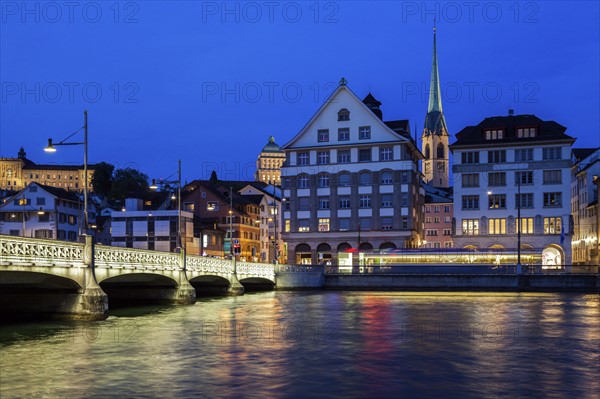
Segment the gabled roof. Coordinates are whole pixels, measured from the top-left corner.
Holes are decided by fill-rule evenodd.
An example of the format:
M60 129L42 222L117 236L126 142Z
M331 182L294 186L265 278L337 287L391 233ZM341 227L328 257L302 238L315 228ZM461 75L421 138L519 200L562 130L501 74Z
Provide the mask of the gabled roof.
M525 115L494 116L486 118L476 126L468 126L462 129L456 136L456 140L450 147L485 144L495 146L506 144L522 144L526 143L530 145L540 142L547 141L556 141L575 142L574 138L564 133L567 128L554 121L545 121L534 115L523 114ZM526 128L533 127L537 128L535 137L527 138L517 138L517 128ZM485 140L485 132L492 129L503 129L503 139L493 140Z
M80 203L82 202L79 197L75 192L68 191L64 189L45 185L35 182L30 182L27 186L10 197L5 203L7 203L13 199L21 197L21 193L28 191L29 187L33 185L37 186L51 195L59 199L74 202Z
M284 150L290 148L299 138L303 136L312 124L318 119L325 109L333 103L335 103L335 99L339 94L340 92L345 91L350 94L350 97L354 99L357 105L367 111L369 115L373 115L373 124L379 124L382 128L395 136L402 141L411 141L403 135L398 133L385 124L382 120L378 118L366 104L358 98L356 94L349 89L345 83L344 79L341 80L343 81L325 101L317 111L300 131L300 132L293 137L290 141L281 147Z

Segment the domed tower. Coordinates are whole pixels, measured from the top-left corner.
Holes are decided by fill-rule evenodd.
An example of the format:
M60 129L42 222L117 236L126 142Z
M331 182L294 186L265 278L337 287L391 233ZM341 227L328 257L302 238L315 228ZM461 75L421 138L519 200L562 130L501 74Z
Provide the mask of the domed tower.
M273 136L270 136L268 142L264 147L258 157L256 165L255 181L260 181L268 184L277 185L281 185L281 168L285 159L285 154L278 144L276 144Z
M433 56L431 78L430 84L428 109L425 120L422 138L422 153L426 156L422 163L425 182L437 187L449 188L449 136L445 119L443 114L442 107L437 58L436 43L436 29L434 25Z

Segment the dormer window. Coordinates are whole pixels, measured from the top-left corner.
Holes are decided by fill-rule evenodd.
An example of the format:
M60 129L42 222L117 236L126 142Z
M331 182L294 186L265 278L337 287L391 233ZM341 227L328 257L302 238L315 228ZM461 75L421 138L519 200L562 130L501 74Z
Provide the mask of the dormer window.
M349 121L350 119L350 111L345 108L339 110L338 113L338 121Z
M529 127L531 128L518 128L517 131L517 137L520 138L532 138L536 137L536 130L538 130L534 127Z
M502 129L497 129L495 130L486 130L485 133L485 139L488 140L500 140L504 138L504 133Z

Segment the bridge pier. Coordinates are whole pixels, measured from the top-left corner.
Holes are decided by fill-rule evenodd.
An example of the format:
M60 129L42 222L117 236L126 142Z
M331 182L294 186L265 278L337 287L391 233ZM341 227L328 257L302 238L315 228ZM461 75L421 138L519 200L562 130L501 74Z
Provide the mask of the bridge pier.
M83 271L83 287L77 295L77 298L71 309L65 309L66 313L70 313L74 318L96 320L102 320L108 318L108 297L97 282L94 270L94 246L93 235L85 235L85 244L83 254L83 262L87 267Z
M235 273L231 275L230 280L231 283L227 290L227 295L230 296L234 296L243 295L244 293L244 287L239 281L236 274Z
M178 286L175 291L172 299L174 303L181 304L194 304L196 301L196 289L190 284L184 269L179 273Z

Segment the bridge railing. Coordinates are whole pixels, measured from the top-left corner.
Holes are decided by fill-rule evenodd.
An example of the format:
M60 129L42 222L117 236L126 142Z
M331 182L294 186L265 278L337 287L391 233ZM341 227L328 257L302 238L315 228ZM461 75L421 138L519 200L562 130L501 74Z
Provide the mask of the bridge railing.
M239 262L236 265L237 274L248 275L254 275L252 276L271 278L275 275L275 269L273 264L267 263L240 262Z
M234 273L233 264L231 260L227 260L214 258L206 257L195 255L186 255L186 269L192 271L206 273Z
M83 262L84 244L59 241L1 235L0 238L0 262L4 264L12 263L11 264L28 262L32 262L40 265L58 263L74 263Z
M165 252L110 246L104 246L96 245L94 257L96 267L142 267L149 268L154 267L162 269L166 268L171 269L176 269L180 268L180 255L176 253Z

